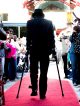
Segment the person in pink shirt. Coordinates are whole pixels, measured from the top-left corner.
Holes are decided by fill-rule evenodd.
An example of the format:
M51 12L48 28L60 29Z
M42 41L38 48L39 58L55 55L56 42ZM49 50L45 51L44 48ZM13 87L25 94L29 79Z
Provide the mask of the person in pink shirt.
M16 71L17 67L16 62L16 47L12 44L11 39L13 40L13 38L12 36L9 40L11 41L9 42L10 41L6 41L6 45L9 49L5 51L6 53L6 54L5 58L6 56L5 61L5 73L4 71L5 82L7 79L11 80L15 80L16 76Z
M11 48L10 49L10 52L6 51L6 58L11 58L12 56L15 60L16 58L16 48L10 43L6 43L7 47Z

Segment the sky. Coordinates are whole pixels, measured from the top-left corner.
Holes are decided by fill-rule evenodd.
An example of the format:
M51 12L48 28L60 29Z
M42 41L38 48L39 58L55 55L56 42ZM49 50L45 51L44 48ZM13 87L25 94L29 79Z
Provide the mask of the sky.
M23 8L23 2L26 0L0 0L0 13L7 13L8 12L9 17L9 21L14 22L26 22L30 17L28 14L28 12L26 8ZM53 21L53 24L54 22L56 26L61 27L63 21L64 24L63 25L63 28L66 24L66 20L65 22L66 18L66 15L64 14L62 15L63 14L59 13L57 15L56 11L55 13L46 13L46 18L47 18ZM76 14L79 14L80 13L80 9L79 12ZM74 10L77 11L77 10L78 9ZM61 15L63 16L61 17L60 18Z
M17 10L21 8L22 10L23 6L23 1L25 0L0 0L0 8L3 8L4 13L6 11L10 11L8 12L13 11L16 9Z
M23 4L24 0L0 0L0 13L8 13L9 17L9 20L14 21L26 21L28 17L28 13L27 9L23 8Z

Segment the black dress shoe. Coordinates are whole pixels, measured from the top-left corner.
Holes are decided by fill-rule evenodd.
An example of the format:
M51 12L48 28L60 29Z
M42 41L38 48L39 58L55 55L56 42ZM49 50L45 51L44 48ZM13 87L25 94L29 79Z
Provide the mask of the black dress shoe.
M67 75L63 78L67 78L68 80L68 75Z
M39 99L43 99L42 100L46 98L46 96L44 95L39 97L41 98Z
M37 96L37 91L32 91L31 96Z
M32 84L31 86L30 84L28 88L32 89Z

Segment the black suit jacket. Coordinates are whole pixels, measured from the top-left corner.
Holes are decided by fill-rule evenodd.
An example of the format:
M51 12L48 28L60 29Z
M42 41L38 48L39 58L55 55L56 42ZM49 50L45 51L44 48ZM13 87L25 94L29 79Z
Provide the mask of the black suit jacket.
M27 50L34 54L45 54L46 53L47 54L51 54L52 48L54 49L55 47L54 32L54 29L51 21L41 18L35 18L33 19L28 21L27 24L27 38L26 36L27 40Z

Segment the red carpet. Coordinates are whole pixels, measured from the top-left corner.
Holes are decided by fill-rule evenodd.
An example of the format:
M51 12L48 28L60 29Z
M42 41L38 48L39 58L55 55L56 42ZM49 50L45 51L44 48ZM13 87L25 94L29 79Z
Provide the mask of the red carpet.
M5 101L6 99L5 104L5 106L79 106L78 100L76 95L72 87L69 83L68 81L62 81L64 93L64 97L62 97L61 89L60 88L59 81L55 79L49 79L48 82L48 88L46 98L45 100L41 100L39 99L39 95L35 97L31 97L30 95L31 91L32 90L28 89L29 83L30 85L29 77L28 75L23 79L21 88L20 92L19 97L20 98L16 99L17 92L19 84L19 81L8 90L5 92Z

